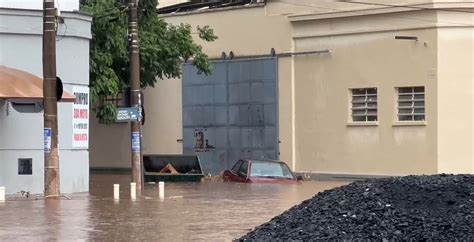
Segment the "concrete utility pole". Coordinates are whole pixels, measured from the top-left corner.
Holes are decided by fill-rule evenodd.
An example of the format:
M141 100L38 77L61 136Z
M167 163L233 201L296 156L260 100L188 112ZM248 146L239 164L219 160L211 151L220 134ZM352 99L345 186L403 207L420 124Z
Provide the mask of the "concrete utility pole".
M58 155L58 132L57 117L56 66L56 13L54 4L54 0L44 0L43 5L43 90L44 120L44 194L46 198L59 198L60 192L59 156Z
M138 5L138 0L129 0L128 12L129 16L128 20L129 40L130 68L130 72L131 92L130 96L131 100L131 106L134 107L141 108L140 102L141 98L140 87L140 75L139 52L138 23L137 9ZM132 182L136 182L137 190L140 191L143 189L142 178L142 174L141 165L142 167L141 145L140 120L135 120L131 122L131 130L132 172ZM140 111L139 115L141 115Z

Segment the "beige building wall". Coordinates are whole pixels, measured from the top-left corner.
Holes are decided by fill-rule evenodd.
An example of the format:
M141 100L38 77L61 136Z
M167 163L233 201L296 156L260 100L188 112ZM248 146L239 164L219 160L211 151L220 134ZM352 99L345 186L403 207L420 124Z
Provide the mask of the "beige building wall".
M166 15L163 16L168 23L173 24L189 23L193 26L203 26L208 25L213 28L215 34L219 37L216 41L209 43L196 38L196 41L203 46L203 50L211 58L220 58L222 51L229 55L229 51L233 51L236 56L243 56L263 54L270 54L271 48L275 48L278 54L284 51L290 51L291 47L291 42L289 37L291 34L291 27L285 15L267 13L265 5L258 5L254 7L243 7L233 8L226 10L212 10L189 13L181 13Z
M292 58L287 57L278 59L278 85L279 105L278 109L279 115L279 144L280 160L284 161L293 169L295 168L296 162L294 154L294 139L293 135L294 119L294 108L292 100L293 96L292 75L293 77L292 68Z
M342 18L337 15L317 16L317 20L309 20L295 17L293 33L296 51L331 49L333 53L295 57L296 157L296 170L318 173L369 175L386 175L429 174L437 172L437 113L436 109L437 97L436 73L437 63L437 32L435 27L436 21L428 24L410 20L410 13L397 13L387 16L371 15L369 11L366 16L349 16ZM396 112L397 88L405 86L426 86L426 122L397 122ZM350 88L377 88L378 96L378 123L369 125L351 122L350 111ZM420 41L395 40L395 35L410 36L417 36ZM416 13L417 18L436 19L436 15L428 13Z
M439 65L438 74L438 105L439 111L438 116L439 122L438 145L438 154L439 158L438 171L441 173L474 173L474 84L474 14L456 14L443 12L439 14L440 23L445 27L438 29L438 43L439 47L438 58Z
M125 123L120 123L108 125L102 124L99 123L97 118L91 114L90 119L90 138L89 145L90 167L93 168L131 168L131 150L130 125Z
M143 127L143 154L182 154L182 104L181 79L165 79L163 80L158 80L154 88L146 88L144 92L145 99L146 121Z

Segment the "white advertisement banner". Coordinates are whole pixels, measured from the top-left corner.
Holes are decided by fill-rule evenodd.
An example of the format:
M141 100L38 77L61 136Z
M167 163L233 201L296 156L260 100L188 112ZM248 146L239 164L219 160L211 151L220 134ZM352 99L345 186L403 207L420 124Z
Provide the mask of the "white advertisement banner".
M73 106L73 116L72 120L73 124L73 131L72 133L73 137L72 143L72 147L81 148L88 148L89 135L89 88L82 86L74 86L73 89L73 93L75 96L75 100Z

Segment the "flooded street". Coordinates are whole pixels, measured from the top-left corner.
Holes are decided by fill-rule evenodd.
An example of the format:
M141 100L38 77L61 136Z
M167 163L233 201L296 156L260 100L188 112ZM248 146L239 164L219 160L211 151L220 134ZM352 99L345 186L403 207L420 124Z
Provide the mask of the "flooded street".
M4 204L0 204L0 240L151 240L172 241L197 240L228 241L245 234L254 227L268 220L295 205L321 191L346 184L348 182L333 182L311 181L296 185L266 185L213 182L191 183L167 183L165 190L166 199L162 202L158 198L158 185L147 185L143 194L134 201L130 201L129 175L100 175L91 175L90 194L73 194L71 200L63 199L59 201L29 200L7 200ZM120 201L113 201L113 183L120 183Z

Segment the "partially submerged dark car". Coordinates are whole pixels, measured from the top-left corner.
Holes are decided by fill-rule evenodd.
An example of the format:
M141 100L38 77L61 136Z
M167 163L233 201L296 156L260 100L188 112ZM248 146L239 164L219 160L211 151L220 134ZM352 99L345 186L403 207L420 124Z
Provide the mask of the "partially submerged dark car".
M225 182L226 181L248 183L297 183L303 179L299 176L295 176L288 166L284 162L280 161L272 160L238 160L231 170L224 171L223 177Z

